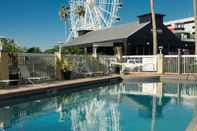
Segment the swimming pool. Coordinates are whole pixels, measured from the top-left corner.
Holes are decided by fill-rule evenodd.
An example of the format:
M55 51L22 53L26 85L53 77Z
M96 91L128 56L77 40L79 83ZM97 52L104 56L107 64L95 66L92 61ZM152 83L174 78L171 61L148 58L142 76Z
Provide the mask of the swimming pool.
M38 97L34 97L34 99L23 98L13 103L8 102L6 106L0 107L0 131L6 130L7 131L81 131L181 131L194 129L197 124L197 85L190 83L186 84L176 83L171 83L148 81L138 81L126 80L117 84L101 86L100 87L71 93L67 92L60 93L61 95L43 98Z

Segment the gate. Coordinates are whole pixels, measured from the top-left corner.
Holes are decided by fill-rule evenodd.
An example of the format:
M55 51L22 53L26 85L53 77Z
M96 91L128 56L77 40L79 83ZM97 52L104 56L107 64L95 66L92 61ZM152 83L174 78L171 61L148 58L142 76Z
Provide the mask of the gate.
M124 70L135 72L156 72L157 70L157 56L155 55L148 55L146 56L123 56L123 69L124 67L123 71Z

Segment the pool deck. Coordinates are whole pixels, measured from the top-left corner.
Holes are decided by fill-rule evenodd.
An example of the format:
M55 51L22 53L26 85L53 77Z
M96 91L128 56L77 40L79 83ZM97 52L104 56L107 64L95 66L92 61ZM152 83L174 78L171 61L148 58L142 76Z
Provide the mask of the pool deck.
M126 79L129 78L133 79L136 78L147 78L156 77L160 77L161 75L156 73L148 72L133 72L135 73L130 73L126 75L121 76Z
M158 77L162 79L177 80L192 81L197 81L197 74L182 74L180 75L171 73L170 75L170 73L166 74L161 74L149 72L135 72L133 73L129 73L128 75L124 75L123 78L134 78L132 79L137 78L151 78Z
M197 74L180 74L182 75L174 74L165 74L160 76L162 77L160 78L165 79L179 80L183 80L196 81L197 79Z
M62 81L57 81L45 83L39 84L28 85L24 85L19 87L12 87L0 89L0 100L12 98L34 94L44 93L48 92L48 93L61 90L73 88L89 85L105 83L110 83L114 81L120 81L123 79L119 76L121 75L114 75L110 76L106 76L97 78L88 78L72 80Z

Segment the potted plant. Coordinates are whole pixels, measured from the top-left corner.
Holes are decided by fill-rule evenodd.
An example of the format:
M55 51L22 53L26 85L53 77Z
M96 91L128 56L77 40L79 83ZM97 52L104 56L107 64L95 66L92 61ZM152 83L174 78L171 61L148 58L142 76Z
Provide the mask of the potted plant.
M68 62L70 61L64 59L63 57L62 59L57 61L57 64L59 68L61 74L61 78L65 79L63 80L67 80L71 79L72 67L73 66L72 62Z

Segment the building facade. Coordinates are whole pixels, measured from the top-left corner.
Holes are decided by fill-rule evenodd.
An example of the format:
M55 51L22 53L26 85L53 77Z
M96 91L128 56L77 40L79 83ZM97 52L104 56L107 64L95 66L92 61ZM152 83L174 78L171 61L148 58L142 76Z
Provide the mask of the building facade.
M115 53L113 51L115 47L122 47L123 56L124 55L149 55L153 54L153 48L152 27L152 23L151 14L149 13L150 14L146 14L138 16L138 20L139 21L130 23L123 25L121 25L107 29L96 31L92 31L88 32L73 40L64 45L66 46L64 47L76 47L85 48L89 51L87 52L95 53L111 55ZM184 46L178 38L164 25L163 20L163 19L165 15L160 14L156 14L157 31L158 37L158 47L162 47L163 49L163 53L166 54L177 54L178 50L178 48L185 48L182 46ZM158 52L159 54L159 50L158 48Z
M195 46L195 21L194 17L189 17L187 18L179 19L171 21L166 22L164 23L170 31L171 30L184 44L186 49L186 53L187 52L191 54L195 53L194 52Z

